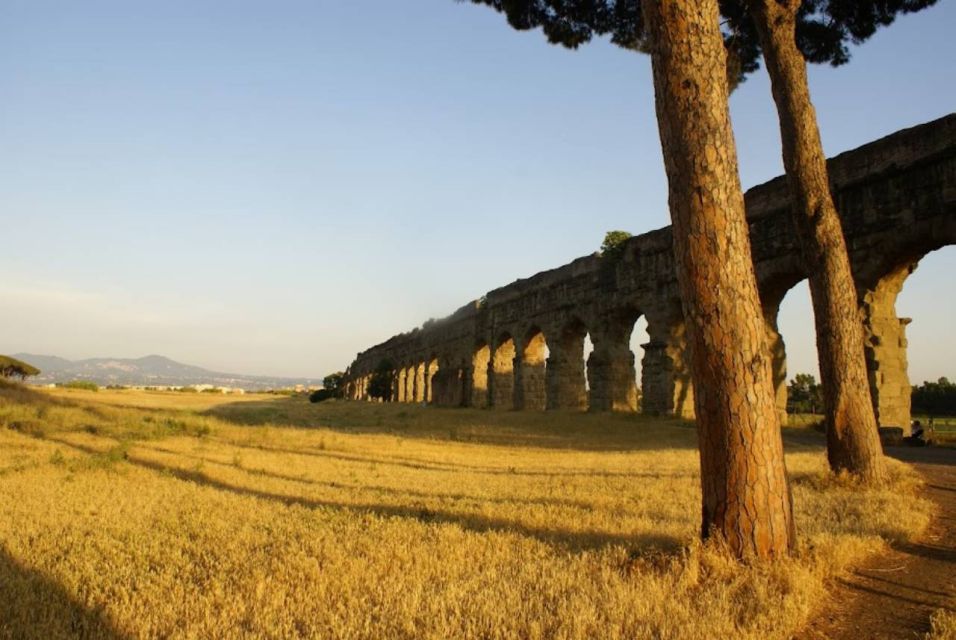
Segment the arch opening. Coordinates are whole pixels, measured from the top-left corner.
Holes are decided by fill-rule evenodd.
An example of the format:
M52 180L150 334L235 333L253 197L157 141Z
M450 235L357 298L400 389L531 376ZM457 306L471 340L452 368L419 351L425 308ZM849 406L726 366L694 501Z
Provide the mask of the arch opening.
M777 410L781 425L788 425L793 418L796 424L821 420L823 411L814 314L808 279L801 277L776 288L773 295L766 295L763 303L768 345L772 360L772 371Z
M648 322L644 315L640 314L631 326L628 342L628 346L633 358L633 370L634 390L633 411L641 411L642 405L642 395L643 362L645 351L645 346L651 341L648 332Z
M956 270L956 250L943 250L932 251L921 259L916 270L906 280L896 302L897 311L901 316L911 318L910 324L906 325L907 359L911 366L910 379L915 384L938 381L942 376L952 381L956 378L956 340L939 339L952 337L953 320L956 316L956 296L952 295L951 279Z

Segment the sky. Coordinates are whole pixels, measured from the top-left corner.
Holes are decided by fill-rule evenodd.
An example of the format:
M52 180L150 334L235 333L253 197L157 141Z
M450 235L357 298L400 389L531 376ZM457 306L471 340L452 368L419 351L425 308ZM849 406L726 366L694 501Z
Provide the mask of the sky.
M649 58L598 41L572 52L547 44L540 32L515 32L492 10L450 0L256 0L84 1L0 0L0 231L4 246L0 296L0 353L30 352L68 357L136 357L155 353L208 368L242 373L317 377L346 367L359 350L454 310L489 290L596 251L608 229L638 234L669 224ZM828 156L946 114L956 106L956 2L942 0L937 7L901 19L852 51L853 61L842 68L812 66L809 80ZM952 274L956 272L956 250L944 249L927 257L900 294L898 312L915 320L908 326L911 379L956 378ZM744 188L782 174L776 114L762 69L734 92L731 107ZM791 373L817 371L808 289L801 283L784 300L780 317Z

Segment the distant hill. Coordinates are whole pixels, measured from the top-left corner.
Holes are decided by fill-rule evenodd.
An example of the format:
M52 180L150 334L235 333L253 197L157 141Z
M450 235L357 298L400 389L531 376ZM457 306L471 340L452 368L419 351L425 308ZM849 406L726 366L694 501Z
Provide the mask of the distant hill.
M41 374L31 379L32 383L41 384L79 380L88 380L103 385L131 385L181 386L202 384L256 390L291 387L297 385L319 385L322 381L310 379L244 375L211 371L200 367L180 363L160 355L151 355L135 359L117 358L95 358L73 361L54 356L20 353L12 356L35 366L41 370Z

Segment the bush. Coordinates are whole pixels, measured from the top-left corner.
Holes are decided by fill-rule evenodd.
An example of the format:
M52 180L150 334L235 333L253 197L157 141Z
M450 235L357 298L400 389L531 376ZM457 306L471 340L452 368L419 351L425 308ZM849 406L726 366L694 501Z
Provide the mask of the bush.
M319 389L313 392L309 396L309 401L312 403L318 403L332 398L337 397L334 391L324 388L323 389Z
M624 248L627 241L633 236L626 231L614 230L606 233L605 237L600 249L600 253L602 257L606 257L612 259L619 259L623 254Z

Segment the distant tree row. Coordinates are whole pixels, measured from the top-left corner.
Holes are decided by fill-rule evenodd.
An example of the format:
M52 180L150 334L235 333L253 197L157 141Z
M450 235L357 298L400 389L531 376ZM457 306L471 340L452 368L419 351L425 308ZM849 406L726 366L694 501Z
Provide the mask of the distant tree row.
M922 385L912 386L912 412L919 414L956 416L956 383L951 382L945 377L941 377L935 382L926 381Z
M87 380L74 380L57 386L65 388L86 390L91 391L99 391L99 385L93 381Z
M956 384L945 377L941 377L935 382L928 381L912 387L912 413L918 414L956 416ZM787 411L793 414L820 414L823 409L823 394L822 385L818 384L813 375L803 373L796 375L788 386Z

